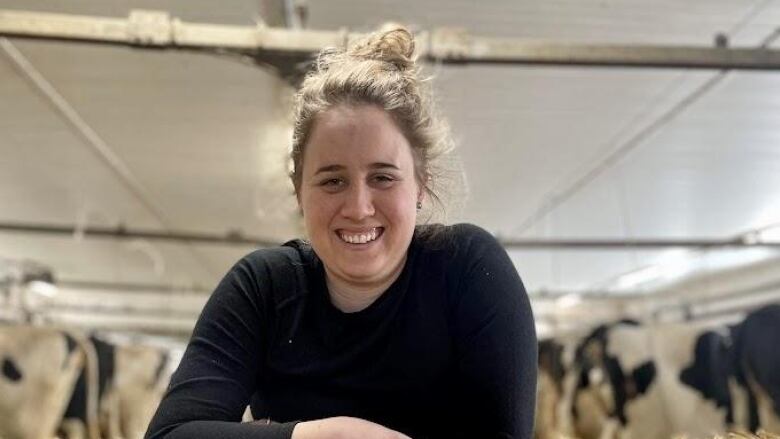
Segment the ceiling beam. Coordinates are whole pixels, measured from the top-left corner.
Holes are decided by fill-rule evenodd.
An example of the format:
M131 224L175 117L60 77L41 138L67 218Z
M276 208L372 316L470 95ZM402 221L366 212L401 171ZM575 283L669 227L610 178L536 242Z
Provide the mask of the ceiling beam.
M513 240L499 240L506 249L526 250L617 250L649 250L673 248L713 249L726 248L780 248L780 241L755 242L741 237L729 239L670 239L660 238L626 239L599 238L583 239L535 239Z
M9 232L54 235L63 235L118 239L141 239L202 244L215 244L269 247L280 245L280 241L244 235L241 231L231 231L223 234L187 231L165 231L142 229L131 229L124 226L112 227L79 227L71 225L13 222L0 222L0 232ZM724 248L780 248L780 240L764 241L750 233L745 235L727 239L677 239L655 238L631 239L616 238L558 239L506 239L498 238L499 242L508 250L622 250L680 248L711 249Z
M314 54L326 47L340 47L362 35L345 30L325 31L273 27L260 23L256 26L246 26L185 22L164 11L132 10L127 18L120 18L7 10L0 8L0 36L97 43L156 49L203 50L249 56L259 63L272 65L289 74L292 69L304 70ZM454 28L437 28L418 34L420 57L435 62L461 64L500 64L693 69L762 70L780 70L780 51L767 48L731 48L723 37L711 47L703 46L587 44L531 41L520 39L484 37Z
M244 236L240 231L230 231L224 234L197 232L139 229L129 229L122 225L115 227L81 227L73 225L66 225L14 222L0 222L0 231L22 233L53 235L64 235L120 239L145 239L149 240L199 244L219 244L266 247L278 245L282 242L255 237Z

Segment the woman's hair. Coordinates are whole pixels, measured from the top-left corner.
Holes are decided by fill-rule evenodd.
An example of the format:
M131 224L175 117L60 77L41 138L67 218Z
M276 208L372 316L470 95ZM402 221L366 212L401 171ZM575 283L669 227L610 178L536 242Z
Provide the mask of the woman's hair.
M319 115L331 108L340 105L376 105L383 109L391 116L410 144L415 165L415 176L419 184L434 201L441 202L440 198L434 190L435 180L440 173L435 168L435 159L448 152L452 145L448 126L436 116L427 78L422 78L414 56L415 48L413 35L403 26L392 25L367 36L344 49L325 49L319 55L314 69L305 78L300 89L295 96L294 121L291 158L292 166L291 177L296 193L300 193L304 153L309 137Z

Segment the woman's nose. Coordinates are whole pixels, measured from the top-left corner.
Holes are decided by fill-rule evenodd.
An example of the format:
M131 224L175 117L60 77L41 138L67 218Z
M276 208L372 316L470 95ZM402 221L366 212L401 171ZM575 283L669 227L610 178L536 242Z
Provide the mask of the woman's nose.
M361 220L367 217L373 216L375 212L370 188L361 184L354 185L347 191L342 210L342 216L355 220Z

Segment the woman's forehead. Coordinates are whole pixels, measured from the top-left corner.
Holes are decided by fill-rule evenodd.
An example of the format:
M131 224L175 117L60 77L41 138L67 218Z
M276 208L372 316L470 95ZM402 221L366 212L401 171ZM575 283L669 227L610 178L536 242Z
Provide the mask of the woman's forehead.
M324 166L345 166L359 164L365 166L372 166L378 163L388 163L400 168L405 167L412 158L409 143L388 114L380 108L372 106L362 106L360 107L337 107L329 110L318 118L305 151L305 161L317 168Z

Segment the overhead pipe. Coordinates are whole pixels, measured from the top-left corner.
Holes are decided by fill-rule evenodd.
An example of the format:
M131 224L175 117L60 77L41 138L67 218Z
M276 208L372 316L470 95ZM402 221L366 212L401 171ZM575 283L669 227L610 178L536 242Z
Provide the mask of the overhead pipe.
M728 239L666 239L658 238L636 239L612 239L608 238L588 239L497 239L506 248L512 250L615 250L681 248L711 249L724 248L780 248L780 241L762 241L751 234ZM147 230L141 229L130 229L123 226L113 227L83 227L34 223L8 222L0 222L0 231L24 233L56 235L73 235L78 232L86 237L92 237L122 239L134 239L141 238L151 240L205 244L219 244L245 246L268 247L280 245L281 242L264 238L248 236L239 231L230 231L224 234L196 232Z
M119 45L153 49L206 50L253 56L258 63L283 64L279 71L289 71L290 66L310 61L315 54L325 47L342 46L361 35L344 30L326 31L272 27L261 24L254 26L221 25L206 23L184 22L165 11L147 10L132 10L127 18L119 18L0 9L0 36ZM498 38L477 36L461 29L438 28L418 34L421 57L434 62L462 64L505 64L574 66L664 68L685 69L780 70L780 51L767 48L731 48L723 35L716 36L714 46L680 46L585 44L531 41L512 38Z

